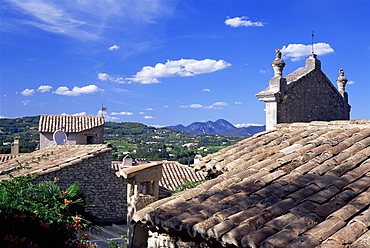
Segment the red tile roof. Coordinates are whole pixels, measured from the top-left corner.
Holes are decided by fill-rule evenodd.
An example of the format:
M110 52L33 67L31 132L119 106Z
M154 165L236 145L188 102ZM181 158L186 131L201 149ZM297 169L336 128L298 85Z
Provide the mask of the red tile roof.
M216 177L196 187L158 201L137 212L134 217L135 222L140 221L159 230L170 232L173 237L177 231L179 236L191 239L196 237L204 242L243 247L370 247L370 120L359 120L355 121L340 121L282 124L275 130L261 133L246 139L207 157L195 167Z

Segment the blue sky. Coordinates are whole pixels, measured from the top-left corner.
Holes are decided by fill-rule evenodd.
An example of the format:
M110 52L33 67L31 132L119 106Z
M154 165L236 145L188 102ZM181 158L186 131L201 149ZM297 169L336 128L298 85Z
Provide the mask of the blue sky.
M255 94L267 87L269 78L273 76L271 63L275 57L275 48L282 49L285 64L284 76L301 67L311 51L311 32L314 31L315 52L321 61L323 70L334 84L339 74L338 69L343 68L350 83L346 86L352 108L351 119L370 119L370 17L370 0L327 1L323 0L259 1L237 0L135 0L66 0L62 1L42 0L2 0L0 8L1 23L0 30L0 102L0 117L9 118L50 114L95 115L100 114L102 102L107 109L104 113L107 121L124 122L130 121L159 126L180 124L188 125L192 122L225 119L238 126L250 123L265 124L264 103L257 100Z

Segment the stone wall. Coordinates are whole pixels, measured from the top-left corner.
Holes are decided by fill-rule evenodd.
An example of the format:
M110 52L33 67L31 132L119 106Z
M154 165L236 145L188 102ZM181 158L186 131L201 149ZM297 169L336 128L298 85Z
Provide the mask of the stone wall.
M321 70L316 69L310 72L290 85L288 84L285 91L281 97L281 101L278 102L277 111L277 123L286 123L301 122L320 121L343 120L349 120L349 115L350 107L346 101Z
M48 181L52 180L56 177L60 179L58 184L64 187L69 186L75 182L79 182L79 188L85 191L87 199L87 204L96 206L88 209L88 211L94 216L100 219L109 219L126 220L127 210L126 194L127 186L127 181L121 177L117 177L113 171L111 171L111 151L94 155L91 158L85 159L80 162L54 171L40 176L37 180L40 181Z

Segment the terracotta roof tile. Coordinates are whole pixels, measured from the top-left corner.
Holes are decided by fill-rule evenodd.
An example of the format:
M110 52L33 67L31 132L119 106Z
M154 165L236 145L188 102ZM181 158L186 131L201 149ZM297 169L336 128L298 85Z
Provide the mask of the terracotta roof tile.
M104 125L104 117L100 116L81 116L59 115L41 115L39 123L39 132L53 133L58 130L61 130L67 133L75 133L80 132Z
M30 173L36 173L43 174L58 170L61 168L72 165L92 157L100 153L108 151L112 149L110 144L96 144L92 145L55 145L29 153L23 155L7 161L0 164L0 172L3 171L11 172L14 175L18 176ZM15 174L12 169L19 166L18 162L22 164L26 163L30 163L32 169L25 169L21 170ZM9 175L0 175L0 180L9 178ZM46 158L39 161L36 160L41 157L45 157ZM29 161L38 161L36 163L31 162Z
M169 199L172 203L152 204L141 210L134 216L134 220L158 226L156 230L165 230L173 235L182 229L181 236L188 232L189 238L197 236L197 240L202 239L206 242L218 242L223 246L249 247L370 247L370 174L370 120L360 120L358 121L345 121L298 123L278 125L276 130L264 132L248 138L205 158L203 162L198 163L195 167L215 178L204 183L195 188L176 194ZM172 201L180 196L182 201Z

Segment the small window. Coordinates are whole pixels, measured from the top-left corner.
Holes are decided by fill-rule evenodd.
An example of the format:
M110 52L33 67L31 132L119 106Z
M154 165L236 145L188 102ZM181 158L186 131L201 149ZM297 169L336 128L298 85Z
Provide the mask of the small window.
M93 136L87 136L86 139L87 137L86 143L89 144L93 144L94 138Z

